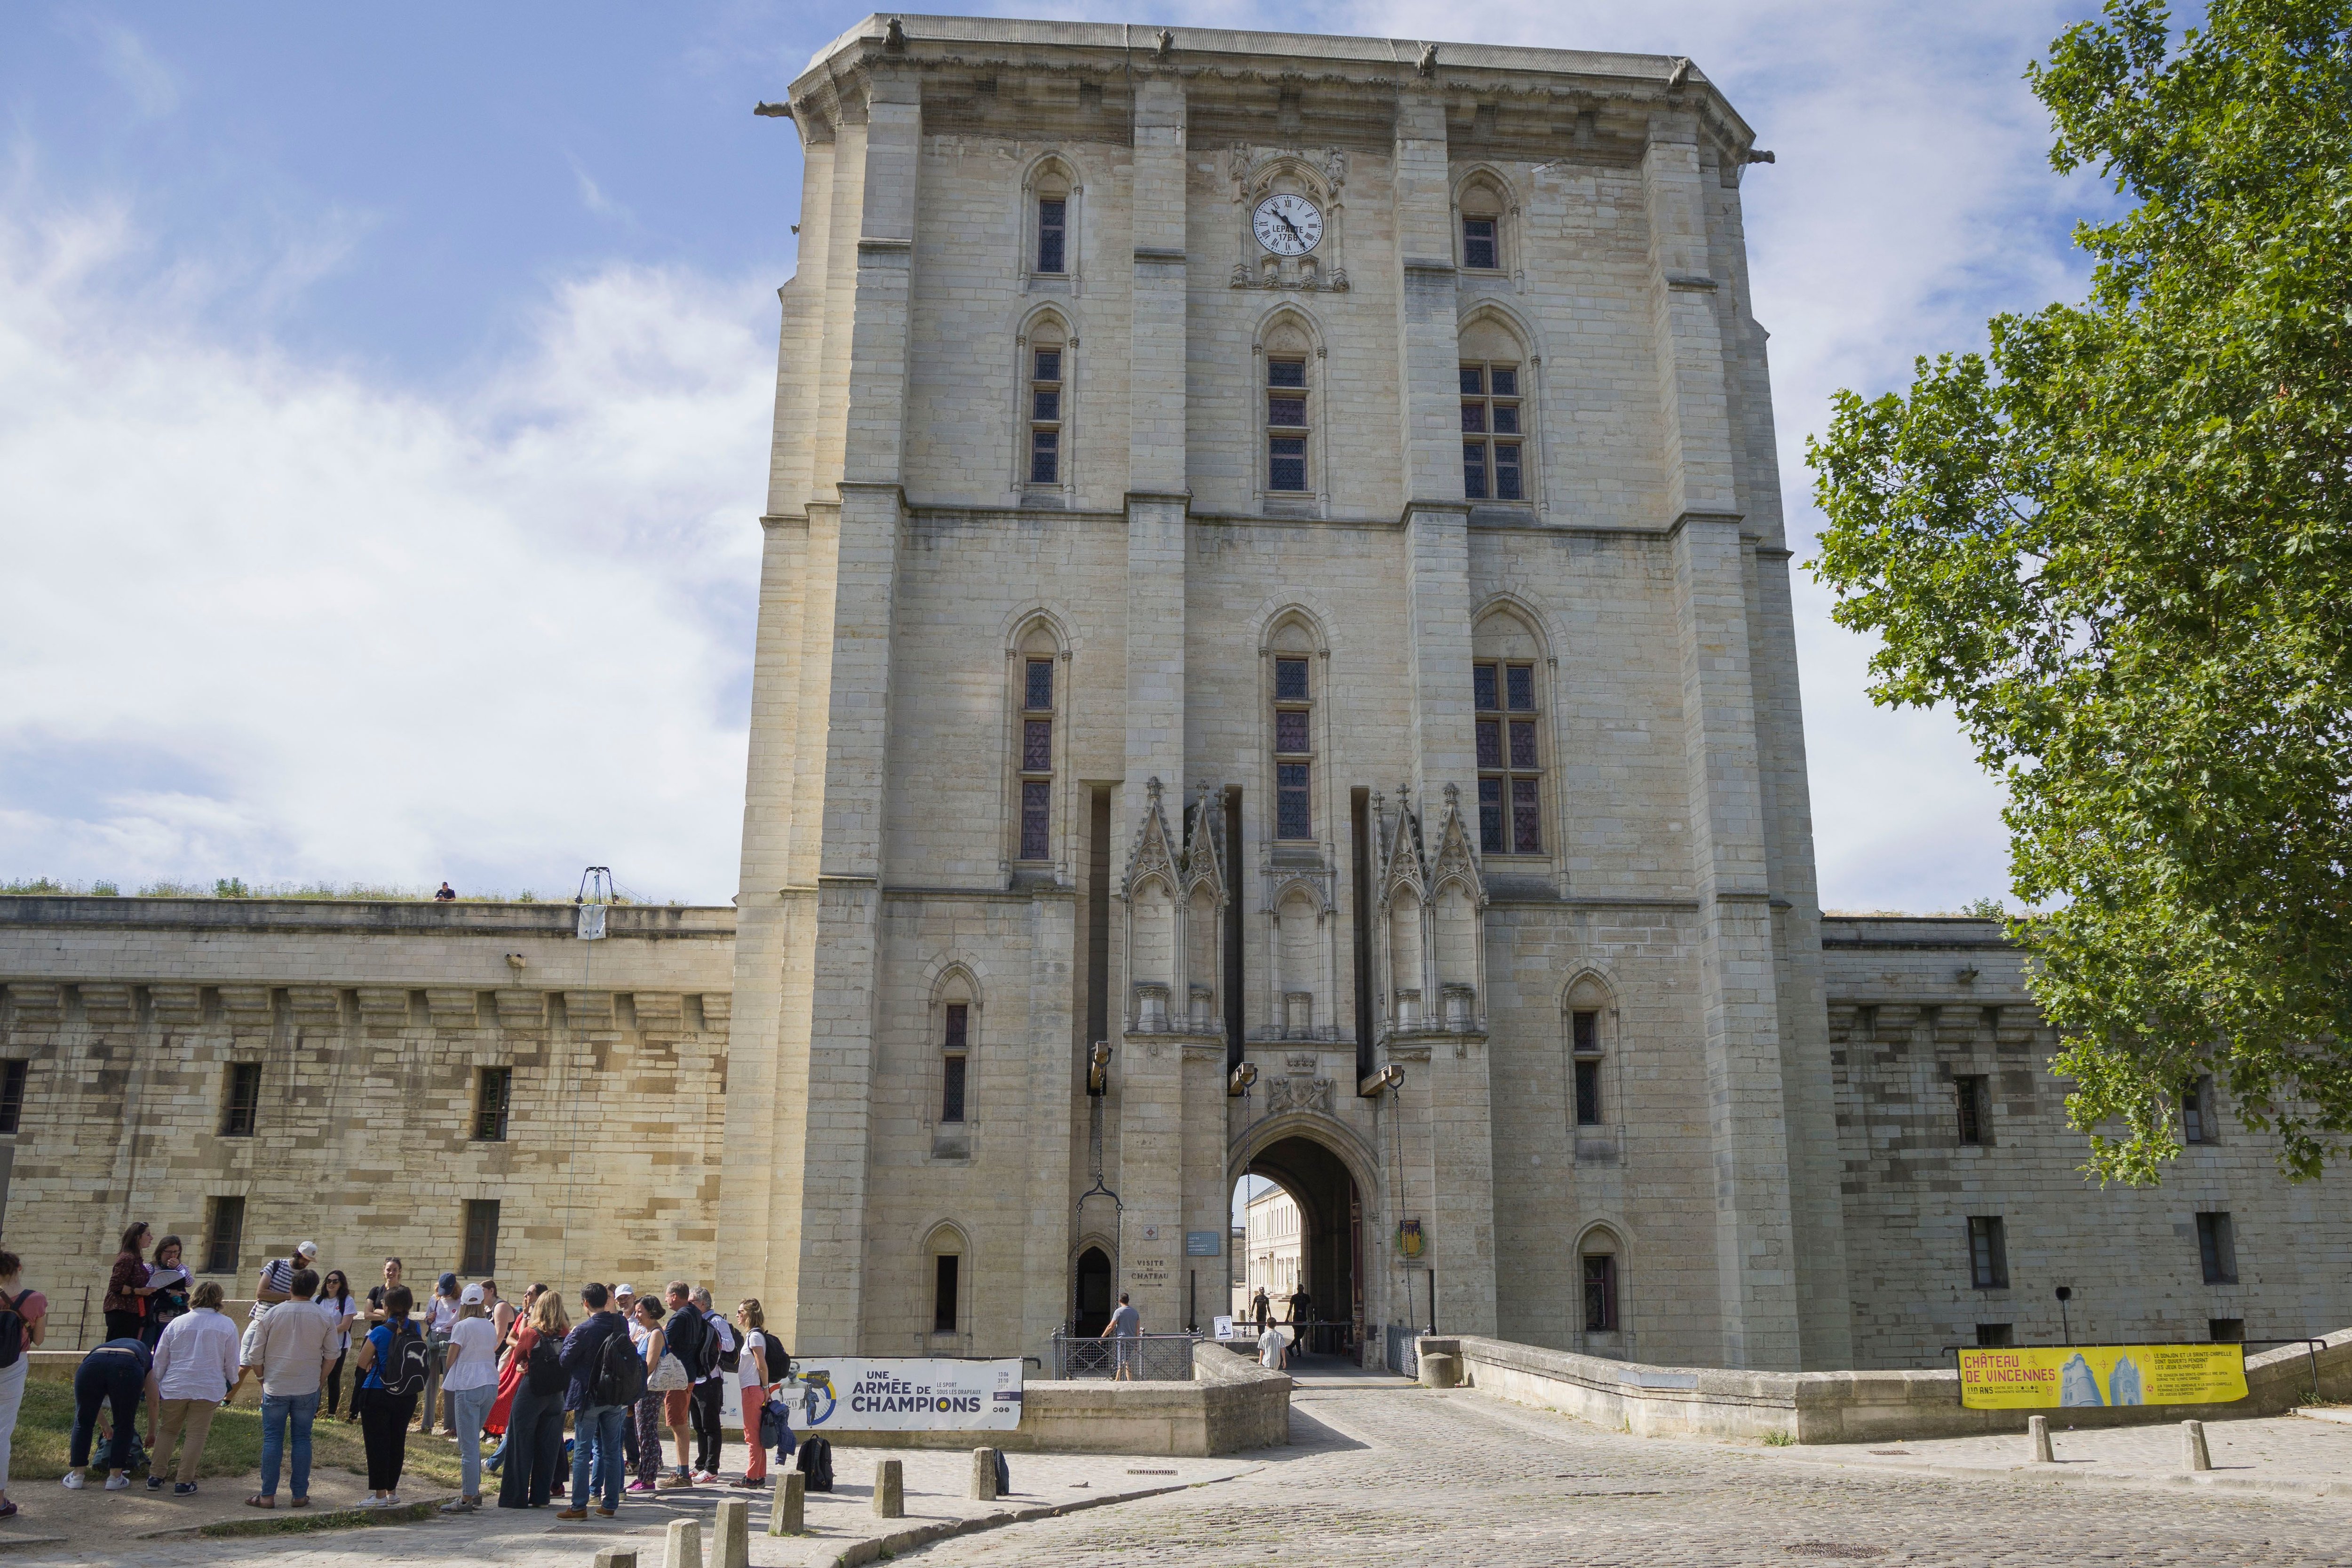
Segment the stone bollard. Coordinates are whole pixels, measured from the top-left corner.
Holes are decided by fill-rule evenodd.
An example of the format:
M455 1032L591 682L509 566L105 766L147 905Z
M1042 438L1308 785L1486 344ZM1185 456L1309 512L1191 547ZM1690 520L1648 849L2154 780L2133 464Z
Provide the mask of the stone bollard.
M1457 1360L1454 1355L1423 1353L1419 1359L1419 1380L1423 1386L1444 1389L1454 1387L1458 1380Z
M797 1470L787 1469L779 1473L776 1479L768 1534L773 1537L803 1534L805 1530L805 1476Z
M903 1468L900 1459L877 1460L873 1495L873 1510L878 1517L893 1519L904 1517Z
M2029 1439L2029 1461L2035 1463L2052 1463L2053 1459L2047 1416L2035 1415L2029 1417L2028 1430Z
M2213 1468L2202 1421L2191 1419L2181 1422L2183 1458L2183 1468L2190 1471L2209 1471Z
M992 1502L998 1500L995 1449L989 1447L978 1447L971 1451L971 1499Z
M722 1499L716 1505L712 1548L709 1568L750 1568L749 1503L747 1499Z
M663 1568L703 1568L700 1523L697 1521L677 1520L670 1522L667 1529Z
M638 1568L639 1553L635 1546L607 1546L597 1549L593 1561L594 1568Z

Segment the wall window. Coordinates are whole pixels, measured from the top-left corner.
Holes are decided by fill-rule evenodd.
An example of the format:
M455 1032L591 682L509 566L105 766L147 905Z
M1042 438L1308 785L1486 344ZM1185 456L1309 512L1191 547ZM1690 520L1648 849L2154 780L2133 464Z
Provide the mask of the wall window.
M478 1071L473 1138L477 1141L504 1141L507 1137L511 1086L511 1068L484 1068Z
M1267 486L1270 490L1304 493L1307 489L1308 389L1305 357L1269 358L1267 362L1266 424L1268 446Z
M1474 665L1481 848L1487 854L1534 854L1541 852L1538 749L1533 663L1482 661Z
M22 1059L12 1059L0 1064L0 1133L14 1133L19 1131L29 1063Z
M946 1005L943 1051L942 1097L940 1121L959 1123L966 1120L968 1055L969 1004L958 1002Z
M1526 499L1519 371L1516 364L1464 363L1460 367L1461 403L1465 496L1472 500L1519 501Z
M2191 1144L2200 1144L2215 1142L2212 1111L2212 1081L2210 1076L2200 1075L2183 1090L2180 1103L2181 1121L2184 1142Z
M1308 658L1301 657L1281 657L1275 660L1275 743L1276 784L1276 838L1305 841L1313 837L1310 786L1312 767L1311 712Z
M223 1137L253 1137L257 1132L261 1069L260 1063L233 1063L227 1068L224 1106L220 1131Z
M460 1273L477 1278L495 1274L500 1205L498 1200L469 1200L465 1204L463 1246Z
M958 1331L959 1321L960 1257L953 1254L940 1254L934 1258L934 1293L932 1333L951 1334Z
M1037 205L1037 241L1035 271L1045 274L1060 274L1066 271L1066 246L1068 224L1068 199L1065 194L1040 196Z
M1581 1258L1585 1331L1604 1332L1615 1331L1619 1325L1617 1260L1612 1254L1588 1254Z
M1971 1283L1977 1289L2008 1289L2009 1278L2006 1262L2004 1220L1999 1216L1970 1216L1968 1221Z
M1027 862L1050 859L1055 706L1055 658L1031 657L1024 660L1019 765L1020 791L1019 858Z
M1980 1075L1956 1076L1954 1082L1957 1105L1958 1142L1965 1145L1981 1145L1987 1143L1987 1079Z
M238 1271L246 1200L241 1196L217 1196L209 1200L204 1270L207 1274L232 1274Z
M1597 1011L1580 1010L1571 1014L1576 1122L1580 1126L1597 1126L1602 1123L1600 1047Z
M1061 485L1064 469L1063 433L1066 416L1066 349L1056 342L1032 346L1029 352L1029 390L1028 483L1034 485Z
M2245 1338L2244 1320L2238 1318L2216 1318L2209 1321L2209 1339L2215 1343L2242 1343Z
M1486 270L1498 269L1499 265L1499 219L1491 216L1465 216L1463 219L1463 266L1468 269Z
M2196 1226L2203 1280L2209 1284L2231 1284L2239 1282L2231 1217L2226 1211L2196 1215Z
M1979 1323L1975 1326L1976 1344L1980 1348L2009 1348L2014 1345L2013 1325L2009 1323Z

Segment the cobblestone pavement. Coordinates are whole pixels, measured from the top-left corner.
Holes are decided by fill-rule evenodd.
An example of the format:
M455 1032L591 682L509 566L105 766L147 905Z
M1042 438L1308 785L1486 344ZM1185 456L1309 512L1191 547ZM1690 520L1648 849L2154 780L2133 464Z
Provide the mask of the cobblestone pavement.
M2205 1424L2215 1480L2294 1487L2301 1482L2342 1486L2352 1497L2352 1425L2290 1415ZM2052 1420L2053 1448L2057 1470L2105 1478L2175 1479L2183 1471L2181 1434L2179 1425L2070 1431L2061 1424L2062 1412ZM1776 1451L1779 1457L1799 1460L1882 1467L2007 1470L2029 1461L2028 1438L2018 1434L1893 1443L1811 1446Z
M128 1529L68 1528L51 1501L117 1503L131 1494L62 1493L55 1482L22 1484L12 1492L25 1511L0 1529L0 1548L11 1563L103 1564L137 1568L370 1568L387 1561L503 1568L589 1568L596 1546L618 1542L637 1545L646 1568L660 1565L667 1526L673 1518L702 1520L707 1548L716 1501L728 1497L750 1500L755 1568L796 1568L830 1563L850 1542L895 1529L1012 1509L1080 1502L1109 1493L1140 1493L1241 1474L1263 1463L1255 1455L1208 1460L1122 1456L1007 1456L1014 1491L999 1505L969 1500L970 1451L835 1449L836 1490L807 1497L808 1537L775 1540L765 1536L770 1494L724 1487L688 1489L625 1500L616 1520L559 1523L552 1516L561 1502L539 1511L485 1510L469 1516L316 1533L218 1540L131 1538L154 1521L118 1511ZM877 1519L870 1507L876 1461L887 1457L903 1463L905 1517L895 1521ZM740 1474L744 1451L732 1442L724 1453L731 1474ZM64 1528L72 1538L55 1544L34 1544L43 1536ZM278 1517L236 1509L245 1519Z
M2336 1502L2206 1491L2137 1491L2016 1481L2000 1473L1963 1480L1789 1463L1770 1450L1628 1436L1465 1390L1444 1394L1308 1386L1294 1401L1294 1446L1243 1479L1118 1508L951 1541L910 1556L926 1568L1047 1568L1082 1564L1223 1565L1264 1563L1371 1565L1474 1563L1485 1568L1542 1563L1732 1568L1829 1560L1947 1564L2166 1563L2352 1565L2352 1508Z

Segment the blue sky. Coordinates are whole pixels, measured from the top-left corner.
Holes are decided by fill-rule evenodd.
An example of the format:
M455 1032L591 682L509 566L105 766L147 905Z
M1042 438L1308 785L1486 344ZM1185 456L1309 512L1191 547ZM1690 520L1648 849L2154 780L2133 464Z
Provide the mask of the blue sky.
M0 23L0 879L331 881L567 890L591 861L645 896L723 902L734 888L751 628L778 285L790 272L800 165L792 127L749 113L862 12L792 5L193 7L23 3ZM2081 293L2069 226L2111 199L2095 182L2049 172L2046 125L2020 73L2085 5L1988 0L1964 7L1720 0L1536 6L1471 4L1005 7L1003 12L1690 54L1780 156L1745 183L1759 316L1769 329L1791 531L1815 527L1801 453L1833 388L1901 385L1914 353L1978 345L1987 315ZM2006 889L1997 798L1943 715L1880 713L1860 695L1867 647L1826 623L1827 596L1800 579L1799 631L1824 905L1935 910Z

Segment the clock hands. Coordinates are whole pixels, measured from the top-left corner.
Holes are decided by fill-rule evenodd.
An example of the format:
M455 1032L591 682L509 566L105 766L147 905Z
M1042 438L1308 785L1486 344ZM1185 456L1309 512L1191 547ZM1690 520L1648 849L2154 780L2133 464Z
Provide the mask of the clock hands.
M1298 241L1303 247L1306 243L1304 237L1286 215L1283 214L1279 209L1275 209L1274 215L1294 239Z

